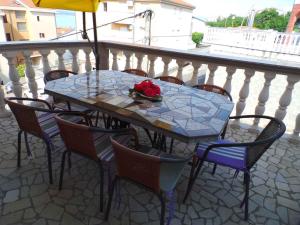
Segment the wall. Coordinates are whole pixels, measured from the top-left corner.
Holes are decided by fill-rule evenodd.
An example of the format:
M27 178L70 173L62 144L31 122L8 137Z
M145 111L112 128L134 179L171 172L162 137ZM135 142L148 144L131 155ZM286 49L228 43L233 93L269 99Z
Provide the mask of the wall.
M192 21L192 33L195 32L199 32L203 33L207 31L207 24L206 26L205 22L193 18Z
M0 42L4 42L6 41L6 37L4 28L3 19L4 13L1 13L1 10L0 12Z

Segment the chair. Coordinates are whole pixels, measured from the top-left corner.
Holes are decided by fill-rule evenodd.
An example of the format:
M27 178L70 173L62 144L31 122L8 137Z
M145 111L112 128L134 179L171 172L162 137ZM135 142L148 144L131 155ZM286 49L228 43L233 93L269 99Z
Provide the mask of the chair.
M156 77L153 79L157 79L168 82L181 85L184 85L184 82L181 80L175 77L171 76L158 76L160 77Z
M112 136L111 141L115 157L117 173L113 181L109 195L109 199L105 216L105 220L108 220L115 186L117 181L121 180L125 180L142 187L154 193L159 199L161 203L161 207L160 224L163 225L165 218L165 207L166 207L164 194L172 195L178 181L183 171L185 164L189 161L191 157L183 158L172 155L166 154L150 148L144 148L140 146L136 134L132 133L130 134L134 136L135 144L135 148L133 149L126 146L119 142L118 138L124 134ZM170 214L167 225L171 222L172 213L174 209L170 209ZM138 151L140 150L145 152Z
M68 113L62 112L55 116L60 132L62 138L65 144L66 148L62 156L60 176L59 185L59 190L63 189L62 188L64 172L65 159L67 152L70 156L72 152L94 161L97 163L100 171L100 210L103 211L104 175L104 167L107 167L108 173L108 177L110 177L110 173L109 168L114 156L111 145L108 135L117 132L124 132L124 130L112 130L103 129L91 126L91 123L88 119L88 117L81 113ZM66 119L71 116L78 117L86 122L83 124L78 124ZM121 137L123 138L117 139L123 144L127 143L131 140L126 136ZM125 130L129 132L134 128L130 128Z
M77 75L77 73L75 72L64 70L52 70L45 74L44 79L44 81L45 85L48 81L57 80L55 79L65 78L70 76L70 74L75 75Z
M212 92L223 95L228 97L228 98L231 102L233 101L232 97L228 91L220 87L215 85L205 84L201 84L193 86L193 88L198 88L196 89L204 90L210 92Z
M137 69L126 69L121 72L124 72L132 74L143 77L148 77L148 73L145 72L145 71Z
M244 172L245 196L241 204L241 208L245 203L245 210L244 219L248 220L248 202L249 194L250 174L250 170L268 148L272 145L274 141L280 138L285 132L286 128L283 122L278 120L278 119L267 116L251 115L246 115L242 116L238 116L230 117L230 119L265 119L269 121L267 125L253 142L241 143L235 143L225 139L219 140L212 142L202 143L197 145L195 151L188 185L184 199L185 202L199 173L204 161L210 162L225 166Z
M10 97L5 99L5 101L9 106L15 117L19 126L18 139L17 167L21 167L21 143L22 133L24 132L25 143L27 151L27 155L31 156L30 146L29 145L27 136L30 134L41 139L45 142L47 149L47 158L48 164L49 180L51 184L53 183L52 168L51 151L55 149L51 139L59 134L59 131L56 123L54 119L54 115L57 111L52 110L52 108L48 102L39 99L23 98ZM25 105L20 102L27 102L44 104L45 108L34 107L29 105Z

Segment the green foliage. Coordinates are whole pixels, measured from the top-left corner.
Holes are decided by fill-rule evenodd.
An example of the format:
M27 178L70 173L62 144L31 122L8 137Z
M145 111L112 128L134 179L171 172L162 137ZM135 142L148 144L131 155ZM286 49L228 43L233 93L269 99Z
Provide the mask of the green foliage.
M199 45L203 39L204 34L199 32L196 32L192 33L192 41L197 45Z
M260 29L272 29L276 30L280 32L284 32L288 24L288 23L290 16L290 12L289 12L285 14L279 14L279 13L276 9L272 8L270 8L257 13L256 14L254 22L254 27ZM207 22L208 25L214 27L233 27L246 26L247 24L247 18L234 15L230 15L230 16L226 18L222 18L220 17L215 21Z
M20 77L25 77L25 64L19 64L16 68L17 71Z
M254 27L261 29L272 29L276 30L280 32L284 32L286 29L290 16L290 12L289 12L285 14L279 14L279 13L276 9L272 8L268 9L266 9L261 12L257 14L256 14L254 22Z

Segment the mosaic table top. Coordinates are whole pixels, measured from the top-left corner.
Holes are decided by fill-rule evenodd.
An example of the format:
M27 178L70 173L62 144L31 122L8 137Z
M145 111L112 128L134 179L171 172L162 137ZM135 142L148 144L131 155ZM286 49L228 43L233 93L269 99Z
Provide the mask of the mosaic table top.
M180 140L186 142L192 142L207 139L216 139L221 132L234 106L227 98L221 95L196 89L186 86L182 86L154 79L153 82L160 86L163 98L162 102L151 102L147 100L135 101L129 96L129 88L133 88L134 84L146 79L145 78L117 71L112 71L105 70L101 71L93 71L89 73L69 77L53 81L47 83L45 89L46 93L84 106L111 114L111 115L136 125L160 132L166 135Z

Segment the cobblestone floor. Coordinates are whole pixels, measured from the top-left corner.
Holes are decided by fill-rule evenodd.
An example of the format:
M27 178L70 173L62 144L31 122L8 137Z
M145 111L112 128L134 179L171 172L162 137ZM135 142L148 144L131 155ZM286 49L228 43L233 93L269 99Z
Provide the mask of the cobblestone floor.
M159 224L159 200L151 194L130 184L122 183L120 207L113 207L108 224L103 221L103 213L99 213L99 177L96 165L88 160L77 157L72 157L73 166L69 173L65 173L63 190L58 192L58 181L61 152L57 151L54 155L55 184L49 186L45 150L45 146L35 138L30 138L30 145L34 152L35 158L31 160L27 159L24 151L21 169L16 169L16 149L17 127L14 119L0 119L0 210L1 214L0 225L16 224L55 225L61 224L66 225L76 225L111 224L116 225ZM243 210L238 207L243 196L242 175L233 180L234 171L219 166L214 176L210 174L212 167L206 165L203 172L197 181L191 194L186 204L182 204L183 194L187 183L188 165L177 188L177 200L175 216L171 224L176 225L180 224L189 225L250 224L283 225L300 225L300 146L289 144L285 137L278 141L266 152L253 169L250 196L250 218L248 222L243 221ZM228 136L232 139L239 141L249 140L253 137L242 129L229 129ZM181 143L176 143L176 151L179 153L192 148ZM142 139L146 140L141 132Z

